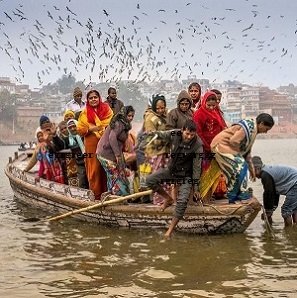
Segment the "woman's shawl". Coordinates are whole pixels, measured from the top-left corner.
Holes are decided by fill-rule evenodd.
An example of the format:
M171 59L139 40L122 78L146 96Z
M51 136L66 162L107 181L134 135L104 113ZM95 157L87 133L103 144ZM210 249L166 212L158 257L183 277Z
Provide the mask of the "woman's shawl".
M246 153L250 152L256 138L257 132L257 127L256 123L254 119L247 119L243 120L240 120L237 124L241 126L243 128L245 135L245 143L242 144L242 149L241 147L242 155L248 154Z
M103 134L105 129L109 124L111 119L112 119L113 113L110 107L108 105L109 109L105 115L101 120L96 114L95 119L95 125L99 127L100 129L99 131L95 132L94 133L99 140ZM87 111L85 108L81 113L79 117L77 126L78 132L81 136L85 136L88 132L89 128L93 126L92 124L88 122Z
M67 123L67 127L69 134L68 138L69 140L69 144L70 148L74 146L76 141L78 145L83 154L85 153L85 147L81 137L79 134L72 134L68 127L73 123L77 126L78 121L74 119L70 119Z

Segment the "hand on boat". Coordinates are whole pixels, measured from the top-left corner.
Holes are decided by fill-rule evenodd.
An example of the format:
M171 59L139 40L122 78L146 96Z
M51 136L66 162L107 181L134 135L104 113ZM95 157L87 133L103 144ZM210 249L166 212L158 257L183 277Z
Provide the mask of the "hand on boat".
M200 192L196 191L196 193L195 191L193 195L194 197L197 201L201 199L201 196Z

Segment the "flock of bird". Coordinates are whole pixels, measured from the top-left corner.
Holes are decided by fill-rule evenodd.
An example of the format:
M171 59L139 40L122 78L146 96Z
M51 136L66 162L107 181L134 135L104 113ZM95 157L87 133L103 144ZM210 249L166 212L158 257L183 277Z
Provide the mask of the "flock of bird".
M229 79L236 79L249 70L243 66L251 64L246 54L253 54L258 63L278 64L280 68L284 57L292 58L293 52L279 42L280 33L268 31L271 22L280 22L285 15L270 15L258 9L258 5L250 3L249 19L238 19L238 9L226 7L221 10L220 15L209 17L210 7L200 2L179 2L179 7L142 9L142 2L136 3L134 9L129 10L130 15L125 24L113 15L115 9L97 8L96 17L92 17L82 18L79 9L73 7L71 0L58 2L60 5L38 4L40 13L32 17L25 2L16 5L12 9L2 12L0 27L1 40L0 53L5 55L5 63L10 65L14 72L16 81L21 82L35 69L39 85L44 85L51 73L79 76L82 73L89 73L84 82L93 81L118 82L123 79L132 79L135 83L145 81L156 81L162 79L181 79L183 75L203 77L207 74L215 79L228 72L232 67L236 69L235 75ZM297 30L292 29L292 37L286 36L295 48ZM254 37L257 31L270 32L262 38ZM248 76L254 76L255 68ZM201 14L195 13L197 6ZM234 56L231 61L227 57ZM260 17L261 22L256 23ZM14 28L13 34L10 28Z

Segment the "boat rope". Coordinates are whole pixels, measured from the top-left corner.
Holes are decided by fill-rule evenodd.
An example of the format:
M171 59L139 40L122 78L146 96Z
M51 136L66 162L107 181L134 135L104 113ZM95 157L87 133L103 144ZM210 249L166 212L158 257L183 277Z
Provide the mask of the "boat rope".
M217 211L219 214L227 216L234 214L236 211L245 206L251 205L250 204L250 203L246 205L241 205L239 206L231 212L226 213L219 210L214 206L209 204L203 204L203 203L202 201L202 205L208 207L210 207Z

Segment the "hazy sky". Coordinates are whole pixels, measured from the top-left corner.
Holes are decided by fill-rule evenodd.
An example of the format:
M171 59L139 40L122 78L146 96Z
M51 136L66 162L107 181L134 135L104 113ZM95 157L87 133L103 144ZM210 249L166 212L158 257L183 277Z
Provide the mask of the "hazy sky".
M84 0L55 0L51 1L37 0L0 0L1 15L0 20L0 76L8 76L19 82L29 84L32 88L54 82L64 74L73 74L76 78L85 82L127 79L132 79L136 81L147 80L171 79L176 77L182 79L194 74L199 78L208 78L212 83L235 79L250 84L261 84L273 87L290 83L297 84L297 56L296 52L297 38L297 0L204 0L170 0L166 1L158 0L141 1L127 0Z

